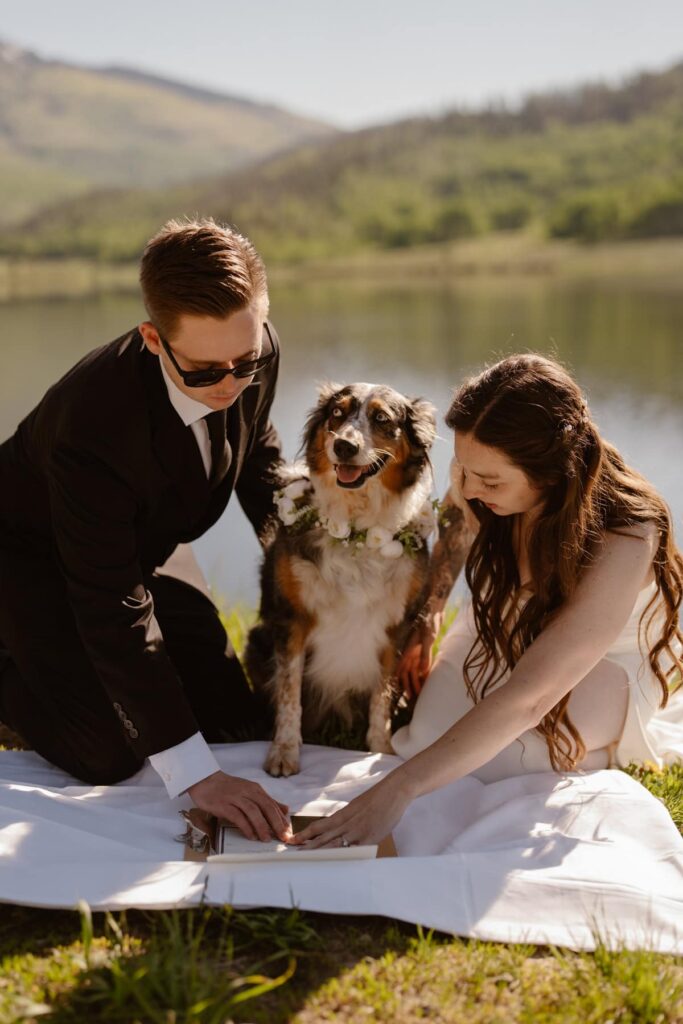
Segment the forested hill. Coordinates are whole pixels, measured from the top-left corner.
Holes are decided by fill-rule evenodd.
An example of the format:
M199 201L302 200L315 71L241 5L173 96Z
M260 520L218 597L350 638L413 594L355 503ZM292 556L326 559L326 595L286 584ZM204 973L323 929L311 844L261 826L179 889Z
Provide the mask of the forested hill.
M79 254L114 259L136 258L146 237L165 217L201 213L234 223L252 236L269 260L320 258L371 248L392 248L448 241L492 231L531 231L589 241L683 233L683 63L664 71L639 75L619 86L594 85L530 97L517 111L495 106L479 112L452 111L438 117L418 118L307 144L241 172L180 188L102 194L62 205L0 239L3 251L35 255Z
M0 191L5 199L0 210L0 223L16 222L32 213L38 206L104 186L153 186L227 172L306 139L333 133L333 128L272 106L212 92L124 68L95 69L49 60L0 40Z

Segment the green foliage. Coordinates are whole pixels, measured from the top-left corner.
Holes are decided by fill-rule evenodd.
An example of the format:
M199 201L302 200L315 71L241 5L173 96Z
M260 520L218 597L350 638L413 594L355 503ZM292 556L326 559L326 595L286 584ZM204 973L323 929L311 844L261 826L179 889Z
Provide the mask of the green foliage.
M545 1024L616 1021L647 1024L682 1020L677 1003L683 994L682 971L666 958L644 951L610 950L599 944L594 955L576 954L556 949L542 950L526 945L505 945L448 938L419 930L410 938L392 932L388 949L357 962L350 969L332 978L307 1000L305 1014L296 1021L330 1021L354 1023L358 1020L408 1024L421 1019L451 1024L489 1024L493 1021Z
M109 914L107 920L114 937L110 947L113 954L98 964L92 962L88 947L83 947L88 975L71 997L70 1011L80 1020L127 1021L139 1019L160 1024L167 1024L169 1019L207 1024L222 1024L242 1003L262 996L287 982L294 974L296 962L287 945L287 917L283 939L277 952L241 970L239 965L244 949L254 944L250 940L255 930L258 935L260 915L255 913L250 928L241 929L247 936L246 945L232 925L232 912L228 907L225 913L216 915L210 910L173 911L155 916L143 948L134 949L125 944L122 930ZM271 961L279 959L284 952L288 960L287 966L278 973L264 973ZM265 944L273 938L272 925L260 936ZM305 933L310 942L311 926L305 926Z
M643 765L631 764L626 768L626 772L642 784L655 796L663 802L679 830L683 835L683 763L672 764L664 769L658 769L655 765L647 763Z
M658 237L683 235L683 186L677 190L645 201L629 223L629 233L635 237Z
M249 608L245 605L237 605L226 611L224 603L214 597L214 600L218 600L221 621L238 656L241 656L245 648L248 632L256 622L258 617L256 609Z
M532 219L532 205L527 201L519 200L505 205L493 208L490 215L491 225L493 229L501 231L516 230L523 228Z
M228 907L150 913L92 914L88 952L78 937L78 915L9 907L18 940L36 951L5 957L0 966L0 1024L50 1017L57 1024L158 1022L162 1024L226 1024L230 1021L250 1021L258 1024L317 1024L322 1021L409 1024L419 1019L452 1024L491 1024L492 1020L523 1024L606 1024L609 1020L626 1024L682 1024L683 963L665 955L608 948L599 941L594 954L462 939L379 918L348 918L278 910L240 912ZM57 918L61 932L45 944L41 938L47 922Z
M350 195L344 198L341 205L350 211L350 215L360 239L382 248L399 248L412 246L429 241L433 228L433 211L430 199L417 181L407 179L376 176L371 178L361 175L355 185L350 186Z
M212 215L248 233L269 262L318 261L370 250L399 250L420 245L455 242L490 231L542 230L552 236L588 242L683 233L683 187L683 69L683 64L659 75L646 76L619 89L599 87L534 98L518 112L491 110L475 114L451 113L439 118L423 118L340 135L283 152L248 170L172 188L100 193L65 202L0 237L0 253L28 256L79 254L98 259L135 260L151 232L169 216Z
M318 948L320 939L310 917L303 914L295 907L288 911L281 911L268 909L253 911L247 914L236 912L230 907L225 907L223 912L238 942L240 951L251 950L265 945L272 950L267 957L269 962L284 958L288 960L310 953Z
M615 197L609 194L600 193L591 195L581 196L570 199L551 217L549 228L551 236L559 238L574 238L584 242L597 242L618 237L623 231L623 221L620 206Z
M114 186L134 188L150 187L233 170L307 138L322 136L333 131L323 124L269 106L209 93L132 71L101 71L44 60L16 50L8 61L0 54L0 95L3 101L0 116L0 192L11 199L0 212L0 223L15 223L60 200L97 188Z
M437 241L450 241L475 236L483 231L484 225L473 206L464 201L453 200L444 204L435 215L430 240Z

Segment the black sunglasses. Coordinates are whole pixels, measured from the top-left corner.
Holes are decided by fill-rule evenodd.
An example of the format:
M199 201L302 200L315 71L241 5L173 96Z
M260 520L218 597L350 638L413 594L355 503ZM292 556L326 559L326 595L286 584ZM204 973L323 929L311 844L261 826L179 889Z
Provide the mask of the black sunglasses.
M200 370L187 371L180 367L168 343L161 334L157 331L159 339L170 360L186 386L196 388L212 386L231 374L238 379L242 379L250 377L270 363L276 355L275 346L267 323L264 322L263 326L268 338L270 350L255 360L242 361L232 368L212 368Z

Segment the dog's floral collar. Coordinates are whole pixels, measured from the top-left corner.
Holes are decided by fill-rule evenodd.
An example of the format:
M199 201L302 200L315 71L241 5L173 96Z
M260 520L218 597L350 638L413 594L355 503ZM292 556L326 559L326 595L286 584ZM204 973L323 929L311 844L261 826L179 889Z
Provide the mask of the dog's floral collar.
M279 518L289 532L300 533L317 528L323 528L334 539L344 546L356 549L376 550L386 558L393 559L401 557L404 553L413 554L422 548L437 524L438 501L426 500L414 520L394 534L382 526L373 526L366 529L358 529L349 521L336 519L322 515L312 502L313 491L309 480L300 478L274 494Z

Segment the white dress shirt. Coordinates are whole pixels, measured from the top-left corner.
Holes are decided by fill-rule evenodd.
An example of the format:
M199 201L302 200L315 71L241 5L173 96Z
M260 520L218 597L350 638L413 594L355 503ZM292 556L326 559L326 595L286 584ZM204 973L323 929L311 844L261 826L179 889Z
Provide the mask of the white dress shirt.
M169 797L175 798L197 782L218 771L220 766L200 731L172 747L149 756L149 762L160 775L166 787ZM207 476L211 473L211 445L205 416L212 412L211 408L193 399L180 390L169 376L161 358L159 362L170 401L185 425L191 428L197 442Z

